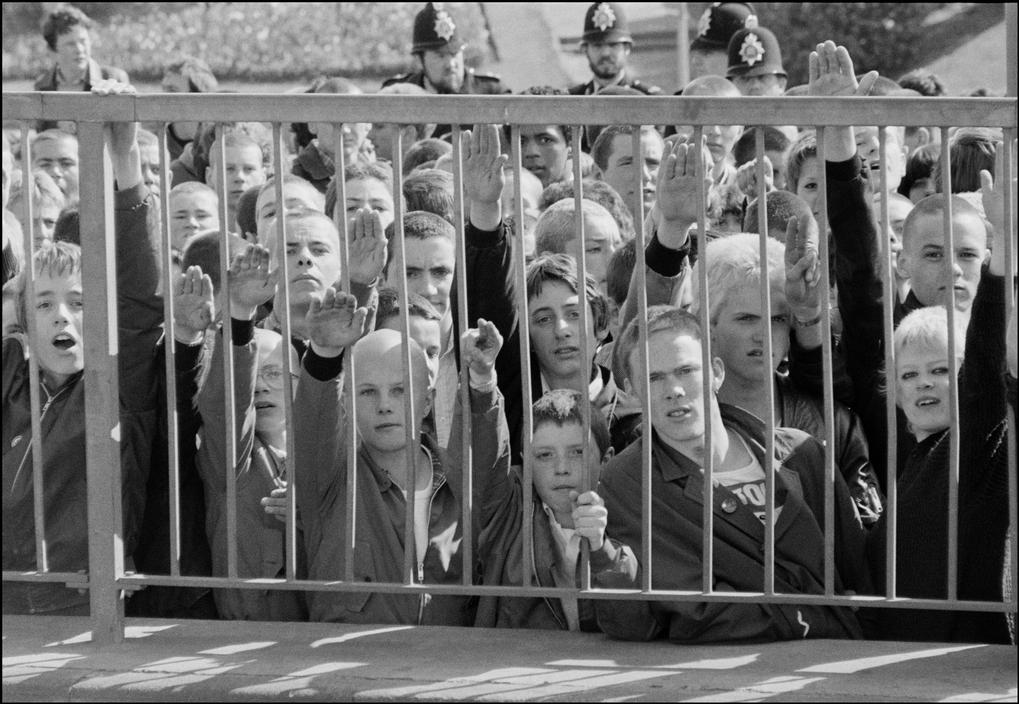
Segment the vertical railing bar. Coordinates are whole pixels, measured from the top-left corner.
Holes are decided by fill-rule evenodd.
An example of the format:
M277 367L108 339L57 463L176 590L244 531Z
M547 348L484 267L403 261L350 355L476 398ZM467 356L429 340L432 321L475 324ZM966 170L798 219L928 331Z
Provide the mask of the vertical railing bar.
M1016 235L1014 183L1012 179L1014 164L1013 146L1016 135L1015 129L1010 128L1003 130L1003 145L1000 153L1004 163L1000 171L1003 175L1004 183L996 186L1003 189L1004 197L1004 207L1005 275L1003 283L1005 290L1005 314L1007 320L1011 315L1016 302L1014 283L1016 275L1016 262L1015 239ZM1017 421L1014 409L1009 405L1007 409L1007 465L1009 482L1008 491L1009 516L1013 518L1013 532L1015 529L1014 518L1017 514L1017 447L1016 443ZM1011 582L1013 586L1019 584L1017 568L1019 562L1016 558L1017 542L1016 537L1013 533L1011 564L1005 568L1011 571ZM1016 599L1014 591L1011 602L1015 603ZM1011 17L1015 19L1014 9Z
M33 489L33 510L35 529L36 567L39 572L48 572L48 553L45 532L44 484L40 394L42 383L38 366L37 355L29 354L31 442L25 450L32 453ZM29 122L22 124L22 170L23 190L29 195L24 200L26 226L23 233L25 291L27 295L27 311L36 311L34 247L34 180L32 175L31 142L29 135ZM37 324L34 314L25 315L26 332L29 340L38 338ZM29 352L26 341L24 351Z
M959 453L960 439L958 417L959 410L957 345L962 341L957 340L955 325L957 312L955 308L956 300L954 287L949 285L947 307L948 317L949 407L951 423L949 433L948 540L947 597L949 601L957 600L958 550L958 500L960 461ZM940 156L942 173L942 189L945 205L943 215L946 254L945 259L946 275L949 282L954 281L955 241L952 223L953 218L949 128L941 126L942 148Z
M765 570L763 591L767 595L774 595L775 555L775 530L774 521L776 469L774 447L775 405L774 373L772 368L773 352L773 341L771 321L772 309L768 260L768 246L767 202L764 161L765 156L763 127L755 127L755 134L758 201L758 217L760 225L760 264L763 336L765 343L765 381L767 408L764 417L766 427L764 472L765 476Z
M653 455L650 400L648 311L645 219L643 211L643 183L637 189L639 208L633 214L636 241L635 252L636 256L635 269L637 277L638 309L637 322L639 334L638 352L643 367L635 375L631 368L632 384L640 385L641 411L643 420L641 442L641 474L642 478L641 495L641 553L640 558L642 579L641 590L649 593L652 589L653 554L652 515L652 478L653 474L652 459ZM633 138L632 151L642 157L639 129ZM630 360L623 360L624 368L630 368ZM641 169L637 166L638 178Z
M521 387L523 408L522 419L522 449L523 493L522 532L524 547L524 559L522 586L530 587L536 571L534 559L533 526L533 461L530 451L533 435L533 397L530 346L527 281L527 266L524 239L524 229L522 195L522 162L519 125L513 124L511 128L511 152L514 177L514 218L516 235L514 243L517 269L516 278L521 375Z
M414 518L415 514L416 470L418 438L413 410L414 406L413 371L410 343L409 310L404 218L404 208L402 195L403 165L402 134L397 130L393 152L394 192L394 222L399 266L397 279L400 314L400 329L402 336L402 351L404 391L404 414L407 443L406 450L408 475L405 482L404 567L404 583L409 586L415 583L415 567L417 562Z
M80 202L81 230L86 240L95 236L102 241L82 247L83 306L88 318L83 326L85 367L83 377L85 404L86 469L89 548L89 596L92 625L92 642L97 645L122 642L123 636L123 599L119 598L117 580L123 577L124 558L121 495L122 478L121 473L120 441L115 431L120 421L118 362L119 349L116 263L116 238L112 160L106 148L105 125L97 122L80 122L78 128L81 162L97 168L94 178L82 180Z
M881 245L879 251L885 253L881 271L883 291L883 334L886 377L886 423L888 438L885 485L886 495L886 549L885 564L886 595L890 600L897 597L897 495L898 481L897 438L898 422L895 375L894 316L897 288L894 274L893 253L888 241L887 246ZM879 230L879 241L886 241L889 223L888 202L886 195L881 199L881 226ZM879 143L881 164L886 164L886 133L879 129ZM887 170L882 168L880 173L882 193L887 194Z
M702 388L708 391L702 395L705 439L709 447L713 433L713 415L711 411L711 402L715 392L711 345L711 319L707 270L706 197L703 151L704 147L703 125L695 126L692 152L688 152L688 165L691 158L695 159L698 188L698 228L697 237L699 265L698 274L700 309L700 322L702 329ZM704 454L703 508L702 517L702 591L707 594L713 592L713 551L714 533L713 529L715 468L714 453L710 451ZM696 153L695 157L690 157L689 153Z
M160 252L162 256L162 286L164 309L164 354L165 360L168 477L170 576L180 576L180 465L178 416L177 411L177 385L176 380L174 306L173 246L170 233L169 188L171 181L167 142L168 122L160 125L158 132L159 165L161 178L159 198L160 208Z
M461 583L469 587L473 582L474 547L473 538L473 459L471 442L472 426L469 368L461 362L459 372L459 390L462 408L462 419L461 432L462 500L461 505L463 526L462 533L463 570ZM457 317L460 322L459 331L465 331L477 321L470 321L468 312L465 219L463 174L462 131L460 125L452 125L453 164L453 187L456 239L455 244L457 292L458 296ZM460 345L458 336L451 344ZM479 124L475 130L483 129ZM459 358L463 359L462 348Z
M836 446L835 437L833 365L830 294L832 289L831 280L829 243L828 234L827 192L823 188L819 196L821 221L818 225L818 250L820 274L820 286L823 293L821 317L822 367L825 434L824 461L825 480L824 485L824 587L826 596L835 596L835 566L834 562L835 540L835 460ZM825 128L822 127L818 140L822 139ZM819 170L826 169L822 161ZM800 237L806 237L807 233L800 232Z
M348 378L346 398L349 409L344 428L346 459L345 525L347 538L344 547L344 581L354 581L354 552L356 548L357 482L357 468L359 453L356 419L357 395L352 351L347 354L344 367ZM334 133L336 203L333 213L326 214L334 220L339 234L341 267L341 287L348 294L353 292L350 274L350 219L346 214L347 203L346 194L346 158L343 146L342 126L335 126ZM399 197L394 193L394 201Z
M216 311L221 323L222 335L224 375L224 414L227 430L226 446L227 538L227 571L230 579L237 579L237 502L236 489L237 455L234 359L229 283L230 253L229 237L231 230L227 198L226 176L227 172L225 143L227 135L226 124L219 124L217 128L216 153L213 157L219 160L215 187L218 192L221 228L220 239L220 310Z
M286 443L286 460L284 480L287 489L286 496L287 510L284 541L285 551L285 575L288 582L296 579L297 566L296 485L297 464L296 459L296 441L293 422L294 374L291 357L292 339L290 315L276 315L280 319L283 355L284 396ZM274 122L272 126L273 134L273 163L279 165L273 181L274 196L276 200L276 231L280 255L277 266L280 270L278 289L283 293L284 310L289 310L289 278L286 241L286 209L284 175L279 171L284 161L282 123Z
M579 318L579 332L581 356L584 366L581 390L582 398L581 408L583 436L582 464L583 468L581 493L591 490L593 486L590 467L591 463L589 448L592 409L589 390L591 367L588 362L592 357L587 332L591 316L590 304L587 288L586 241L583 210L583 188L582 165L579 156L582 152L581 140L583 125L573 125L572 134L572 153L577 156L573 159L574 183L575 217L574 221L576 229L578 253L577 261ZM583 540L581 544L581 590L586 591L591 589L590 550L589 541Z

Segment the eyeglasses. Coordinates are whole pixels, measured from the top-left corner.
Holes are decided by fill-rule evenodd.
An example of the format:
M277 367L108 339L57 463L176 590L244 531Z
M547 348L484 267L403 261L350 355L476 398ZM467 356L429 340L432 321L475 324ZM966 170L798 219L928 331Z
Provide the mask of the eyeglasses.
M276 366L269 366L258 369L258 377L273 385L282 384L285 372L282 367ZM291 372L291 379L295 384L299 379L299 375Z

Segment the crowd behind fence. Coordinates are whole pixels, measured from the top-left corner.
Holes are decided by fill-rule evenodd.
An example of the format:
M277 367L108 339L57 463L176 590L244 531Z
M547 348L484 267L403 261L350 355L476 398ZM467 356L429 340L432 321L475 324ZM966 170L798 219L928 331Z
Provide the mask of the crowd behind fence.
M49 570L44 509L45 486L37 360L31 357L36 569L28 572L4 571L3 581L57 582L88 590L95 639L118 641L124 636L123 596L152 585L319 592L558 597L628 601L781 604L1015 612L1015 596L1000 603L957 599L958 553L959 428L957 362L950 355L952 414L948 528L948 599L907 598L895 594L897 504L895 394L888 393L887 502L887 594L865 595L838 593L835 562L835 400L831 305L823 305L821 325L825 432L824 475L824 594L785 594L775 588L776 534L775 476L766 471L764 581L758 592L716 591L714 570L715 486L704 481L701 590L661 590L652 587L652 438L648 421L641 436L642 494L641 589L606 589L592 585L588 546L582 551L581 588L534 586L532 553L521 585L476 584L474 569L477 524L473 519L472 431L469 412L458 440L464 465L460 487L464 570L460 585L424 584L416 577L413 550L406 549L401 582L358 582L354 569L357 474L366 471L357 454L354 407L346 416L347 451L345 575L339 580L298 580L298 489L304 468L288 465L285 579L243 578L237 567L237 477L226 471L228 576L220 577L185 576L180 568L180 515L174 345L167 345L165 373L170 497L170 574L162 575L126 572L121 521L118 354L112 170L105 148L104 122L159 122L163 181L169 184L169 165L165 158L166 124L182 120L271 122L273 164L286 164L283 143L287 122L423 122L452 124L457 319L469 321L466 264L463 131L480 124L508 125L515 190L512 218L519 244L525 212L521 196L520 124L573 125L573 154L580 154L582 125L693 125L698 144L707 125L736 123L756 126L757 183L764 184L764 125L817 125L817 162L825 164L824 130L839 126L938 126L947 146L950 126L1002 128L1005 146L1016 139L1016 99L836 98L683 98L339 96L163 95L97 97L62 93L6 93L2 118L24 123L23 161L31 164L28 127L35 120L75 120L82 163L94 169L81 178L80 213L83 275L89 558L87 575ZM526 264L523 246L514 246L523 405L528 410L536 399L531 384ZM402 149L399 134L393 148L395 231L390 258L405 262ZM644 246L636 246L638 357L648 358L648 304ZM1014 305L1015 192L1008 177L1005 203L1006 241L1006 311ZM224 354L227 466L236 467L233 355ZM414 396L406 277L397 277L403 336L404 384L408 397ZM293 390L301 370L283 354L288 458L296 457ZM880 273L884 292L884 337L893 340L893 276L888 242L882 237ZM767 243L767 193L759 197L761 294L766 311L770 306ZM167 187L160 192L160 255L164 283L172 279ZM340 233L342 290L350 292L350 226L341 206L335 224ZM1016 512L1015 419L1009 417L1008 510L1014 527ZM700 265L693 286L700 288L702 329L710 330L707 267ZM532 516L533 461L523 453L523 517ZM829 238L819 237L820 290L831 292ZM414 491L407 492L404 546L414 546ZM711 336L705 333L702 348L703 386L711 388ZM828 231L825 170L820 170L819 232ZM706 216L703 183L694 243L706 243ZM174 297L164 294L165 337L173 340ZM471 407L468 365L461 364L459 389L465 409ZM766 457L775 457L775 414L766 416ZM581 159L574 159L575 210L582 213ZM220 248L220 280L226 285L231 257L225 237ZM286 251L287 218L279 216L273 236L280 251ZM585 286L577 286L582 330L591 314ZM221 222L228 222L225 174L217 182ZM290 301L290 279L284 255L280 283L283 301ZM651 419L650 382L645 374L641 413ZM289 305L281 307L282 340L291 340ZM943 214L949 252L954 250L951 206ZM337 175L345 170L342 134L336 129ZM530 447L533 431L529 413L524 412L523 447ZM889 222L887 188L881 188L880 220ZM643 218L634 217L637 243L648 240ZM589 436L592 407L583 397L584 436ZM1013 149L1004 148L1004 174L1014 174ZM27 265L29 308L34 308L33 267ZM222 346L232 350L231 325L222 325ZM774 344L766 324L764 359L771 359ZM948 305L950 346L954 345L954 306ZM532 545L532 524L523 519L524 545ZM408 403L408 439L419 435ZM275 202L284 203L284 181L276 178ZM578 278L584 282L588 267L583 256L577 258ZM709 451L703 471L709 479L717 469ZM894 348L885 345L885 367L894 369ZM942 173L951 174L949 149L942 150ZM577 217L577 235L584 251L585 219ZM338 203L347 201L343 178L337 178ZM34 251L31 224L25 233L25 252ZM640 129L634 129L633 154L641 154ZM705 394L706 436L711 437L711 415ZM768 384L768 408L774 408L774 380ZM587 476L584 489L594 489L598 477ZM220 162L225 163L224 140L218 140ZM587 339L583 336L581 358L588 358ZM882 157L886 147L883 131L879 131ZM644 191L637 172L636 193Z

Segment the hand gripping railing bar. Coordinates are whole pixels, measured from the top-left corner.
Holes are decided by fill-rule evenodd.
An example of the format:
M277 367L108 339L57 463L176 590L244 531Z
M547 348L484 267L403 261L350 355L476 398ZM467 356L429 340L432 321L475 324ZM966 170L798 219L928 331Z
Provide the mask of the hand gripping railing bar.
M216 126L217 136L212 160L218 160L219 166L214 186L217 191L220 222L220 283L219 310L213 311L221 323L222 339L213 341L217 345L221 344L224 370L223 409L227 432L225 447L227 545L227 575L232 579L238 578L237 567L237 488L236 475L238 470L236 412L234 393L235 382L234 367L234 352L232 334L232 311L229 272L231 261L230 242L231 224L228 205L226 150L227 126L221 123Z
M411 357L406 249L404 220L403 187L403 159L402 134L398 130L394 138L393 163L394 185L393 183L395 240L397 248L398 295L400 312L400 330L403 338L401 347L402 351L404 394L404 415L406 438L407 473L403 488L405 496L404 555L404 568L405 584L410 585L423 582L423 571L415 581L415 566L421 563L416 553L415 518L418 448L419 442L414 413L413 361ZM424 554L419 558L423 563Z
M706 195L705 180L710 176L703 171L706 167L702 152L704 145L703 126L697 125L694 130L693 146L696 152L694 160L698 187L698 215L697 248L700 264L697 268L700 306L700 323L702 330L702 388L707 391L702 396L705 440L709 442L713 432L713 415L710 410L714 386L711 341L711 321L707 270ZM715 470L714 453L710 451L704 454L702 529L702 590L706 593L712 593L714 584L713 572L714 540L713 520L714 514L714 474Z
M283 311L277 311L276 317L280 320L282 338L286 445L285 471L280 479L285 482L287 508L284 540L285 572L287 580L296 579L297 563L297 533L296 520L297 468L295 428L293 423L294 373L291 354L292 344L292 322L289 315L290 289L289 261L287 256L286 233L287 228L285 184L282 169L285 162L283 152L283 129L281 123L272 123L274 176L273 186L275 201L277 251L279 255L274 265L280 272L277 286L283 301ZM271 242L262 243L271 249Z
M28 354L29 359L31 439L25 448L26 457L29 452L32 456L33 509L37 571L48 572L48 554L45 530L44 484L40 398L41 384L37 355ZM29 137L29 123L22 123L22 169L24 188L28 195L24 200L26 226L23 232L24 270L25 291L27 295L27 311L36 311L35 272L34 256L35 222L33 197L35 192L31 155L31 141ZM25 315L28 339L38 339L36 315ZM24 457L15 476L15 481L24 469Z
M884 365L886 372L886 429L888 441L886 459L885 489L886 493L886 541L885 572L886 594L889 599L895 598L897 593L897 493L898 486L897 449L898 416L896 403L897 387L895 380L894 339L894 311L897 292L891 243L887 235L889 225L887 171L884 167L880 171L880 186L883 196L881 200L881 224L879 228L879 250L883 255L881 271L883 298L883 341ZM878 128L880 164L886 164L886 131Z
M825 429L824 444L824 563L824 586L827 597L835 594L835 562L834 558L836 533L834 485L836 480L835 472L836 442L835 437L833 363L830 293L832 289L830 263L830 241L827 235L828 227L827 193L823 188L819 196L821 221L818 225L818 252L820 276L819 286L824 293L821 314L821 328L824 418ZM825 171L824 162L819 162L819 171ZM800 231L799 238L806 238L808 233ZM823 127L817 139L823 139Z
M1015 168L1013 147L1016 139L1016 129L1005 129L1003 136L1003 142L999 154L1004 163L1000 171L1003 175L1004 185L1004 222L1006 230L1004 238L1005 244L1005 279L1003 283L1005 287L1006 317L1010 316L1013 309L1017 303L1015 293L1016 259L1015 184L1012 177ZM1009 407L1007 412L1008 424L1007 432L1008 472L1009 483L1008 490L1008 505L1013 524L1017 515L1017 468L1016 443L1017 421L1014 409ZM1019 584L1017 569L1019 562L1015 557L1015 542L1013 542L1013 558L1006 568L1011 570L1011 585ZM1013 591L1013 602L1017 599ZM1016 611L1013 603L1012 610Z
M83 371L85 404L86 472L88 511L90 606L94 644L110 644L123 638L123 600L118 597L117 579L123 576L123 529L120 488L122 484L119 427L120 415L118 365L119 354L116 261L117 234L115 230L113 173L102 122L78 122L78 131L81 161L96 167L95 177L80 182L80 209L83 240L96 239L82 247L83 308L97 324L105 316L106 324L84 325L84 359L88 361Z
M180 489L179 450L180 442L178 422L175 350L174 295L173 245L170 227L169 194L171 179L167 142L168 123L162 123L157 132L159 153L160 183L159 201L160 207L160 247L162 270L162 289L164 309L164 334L165 382L166 396L168 500L170 575L180 576Z
M586 242L583 211L583 181L581 160L579 156L581 152L582 127L575 124L572 128L573 153L577 157L573 159L574 183L574 199L576 236L577 287L579 314L579 327L578 331L582 364L581 395L582 436L583 440L582 460L581 493L588 491L592 488L589 445L591 422L590 376L593 365L593 357L587 330L592 317L587 285ZM588 592L591 588L590 543L585 538L581 543L580 562L581 589ZM640 154L638 140L635 163Z
M462 534L462 583L469 586L473 583L474 570L473 515L473 460L471 440L472 426L472 411L469 370L460 347L459 391L462 409L461 442L462 493L461 506ZM456 240L455 245L455 266L458 298L456 311L459 324L455 329L456 338L450 342L454 345L460 345L460 335L477 323L469 319L467 295L467 277L465 229L465 211L463 199L463 156L462 141L465 135L459 124L453 124L452 129L453 165L453 186ZM451 447L455 439L450 436L449 441Z
M524 237L525 229L523 215L522 192L522 162L519 124L512 124L511 129L511 154L514 177L514 214L516 237L513 244L515 253L519 344L522 404L522 473L523 509L521 517L524 548L522 586L526 588L531 587L532 577L536 572L533 539L533 458L528 449L532 446L533 432L533 408L532 369L531 365L527 283L527 267Z
M965 338L961 341L957 339L955 325L957 312L955 308L956 298L954 286L947 286L949 295L947 303L948 323L949 409L951 422L949 436L948 531L947 596L950 601L958 599L958 498L960 471L959 453L961 441L958 418L959 404L958 374L959 368L956 350L965 344ZM954 282L954 267L956 258L953 222L952 187L950 155L950 135L948 127L941 127L942 146L940 158L941 163L942 191L944 198L943 222L945 237L945 263L947 282Z
M763 591L769 595L774 593L775 559L775 488L777 465L775 458L775 399L773 357L774 352L771 320L772 306L769 275L768 250L767 198L765 178L764 127L755 127L756 162L756 178L758 197L760 280L762 307L761 323L765 346L764 355L765 363L764 368L767 409L764 416L766 430L765 445L765 461L762 467L765 477L765 543L764 548L765 566ZM711 448L711 438L708 442Z
M643 419L641 441L641 549L640 562L642 579L641 592L650 593L653 587L652 572L653 568L652 521L652 444L653 438L651 424L648 337L648 312L645 220L643 211L642 184L637 190L640 207L632 214L635 228L635 269L638 283L637 290L637 321L639 336L637 351L641 366L639 372L630 371L635 387L640 384L641 411ZM635 153L641 155L639 130L637 130ZM633 354L631 351L631 360L622 360L623 368L629 370ZM639 165L643 161L634 162Z
M347 389L345 397L348 412L344 423L346 463L346 488L344 521L346 529L346 540L343 547L344 561L344 581L353 581L356 542L357 490L357 468L359 452L356 418L357 401L355 372L353 362L353 347L344 353ZM341 286L346 293L352 293L350 270L350 220L346 213L347 204L346 189L346 159L341 126L334 129L335 139L335 170L336 202L333 213L326 213L335 221L339 235L341 266ZM393 144L394 152L398 145Z
M526 96L430 95L401 96L385 95L288 95L284 101L277 96L233 94L155 94L109 98L70 92L4 92L3 120L65 119L70 115L82 120L152 122L193 120L198 113L207 121L291 122L297 112L309 122L334 122L339 114L345 122L398 122L409 113L422 122L450 124L465 121L465 115L482 124L729 124L787 125L802 123L805 115L825 114L828 126L870 125L878 114L883 125L922 126L929 122L932 105L943 123L990 127L1016 127L1015 98L783 97L634 97L623 100L609 100L596 96L574 96L538 101Z

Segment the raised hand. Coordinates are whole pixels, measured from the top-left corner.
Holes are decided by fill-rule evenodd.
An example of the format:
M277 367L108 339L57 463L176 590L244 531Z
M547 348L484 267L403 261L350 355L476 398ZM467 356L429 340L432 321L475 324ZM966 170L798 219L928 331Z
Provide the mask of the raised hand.
M305 318L311 344L316 353L323 357L336 357L347 347L353 344L364 335L367 312L365 307L356 308L356 297L336 290L332 287L328 287L320 299L312 299Z
M823 303L818 284L820 279L818 253L819 228L811 213L804 213L801 217L792 219L788 222L786 230L785 261L786 280L785 285L786 296L793 318L802 323L816 320L821 313Z
M505 183L503 169L508 163L508 157L500 152L499 129L494 125L475 125L474 130L466 130L461 133L461 149L464 164L463 179L468 201L482 203L499 203Z
M677 141L673 148L665 157L658 172L656 192L656 205L661 219L658 234L659 241L666 247L677 249L685 243L687 229L698 219L699 183L697 175L697 158L701 159L701 171L705 197L711 182L710 170L711 164L710 156L705 157L706 151L697 145L683 141Z
M836 46L833 41L828 40L817 45L815 50L809 56L809 71L808 94L812 96L865 96L869 94L878 76L877 71L870 71L857 82L852 60L845 46Z
M378 279L386 263L388 251L387 242L379 213L368 207L359 210L355 217L349 251L350 280L354 283L369 285Z
M256 244L249 244L243 252L235 257L228 272L228 281L231 306L230 316L239 320L249 320L253 318L258 307L273 298L276 292L279 274L278 270L270 270L270 253L268 249Z
M600 550L604 543L607 524L607 511L601 498L595 491L589 491L579 494L575 491L570 491L570 497L574 504L572 515L575 530L578 535L588 540L592 550Z
M115 177L119 191L127 190L142 181L140 154L137 143L138 124L134 122L114 122L105 124L104 130L111 157ZM101 79L92 84L91 92L96 96L136 95L137 91L132 85L112 79Z
M737 168L737 186L741 192L751 199L760 196L757 184L757 176L758 168L756 159L753 159ZM764 171L765 191L770 192L774 190L774 168L768 156L764 156Z
M173 293L174 299L174 339L182 343L191 345L201 341L205 330L212 325L214 317L214 298L212 281L208 275L202 273L200 266L190 266L181 276L174 281Z
M491 380L497 356L503 345L503 339L494 323L478 318L478 328L472 328L463 333L461 340L461 361L468 366L470 373L475 382L483 383Z

